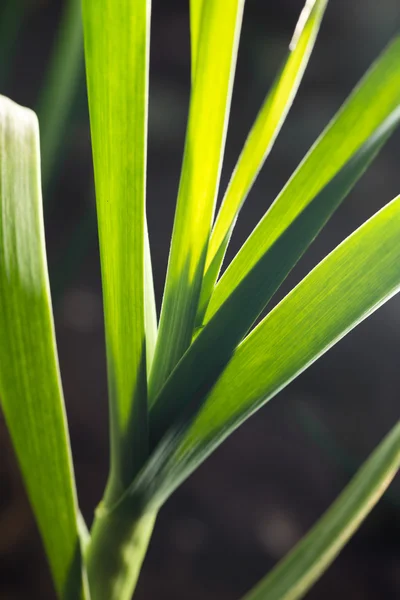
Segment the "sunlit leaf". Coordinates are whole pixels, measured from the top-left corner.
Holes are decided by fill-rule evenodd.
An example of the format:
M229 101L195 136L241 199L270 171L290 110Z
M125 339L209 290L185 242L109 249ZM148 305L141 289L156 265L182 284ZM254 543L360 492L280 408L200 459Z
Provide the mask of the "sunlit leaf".
M172 374L151 408L151 445L154 446L173 423L182 415L188 404L188 398L202 397L215 381L232 355L236 347L242 340L290 271L355 183L363 173L400 121L400 106L384 122L341 170L303 210L254 266L199 334Z
M160 503L237 427L296 377L352 329L400 289L400 197L390 203L351 235L330 254L272 310L239 346L212 388L203 399L204 391L198 390L198 396L188 397L187 411L172 425L131 487L125 498L127 503L140 497L143 502Z
M396 38L372 67L314 145L270 208L224 273L213 292L203 323L207 323L236 287L271 246L321 190L336 174L382 122L400 105L400 37Z
M197 55L198 46L201 23L202 12L204 0L190 0L190 25L191 47L191 65L192 81L194 80L194 76L195 72Z
M237 349L227 367L213 388L177 454L178 460L185 461L188 455L192 464L201 460L241 423L304 370L360 322L398 291L400 284L400 197L393 201L365 223L331 253L288 295L270 312Z
M255 180L266 159L285 120L300 84L315 42L322 18L327 4L327 0L307 0L296 27L287 59L265 101L249 134L230 181L214 225L208 250L197 321L200 326L220 270L231 235L239 212Z
M144 264L145 232L145 193L147 126L150 2L146 0L116 2L112 0L83 0L83 15L86 63L100 243L106 334L111 430L111 470L107 494L107 502L114 502L127 486L147 455L147 426Z
M220 176L237 52L238 39L241 25L244 0L217 0L204 3L199 36L196 65L196 76L191 96L185 147L164 296L161 311L159 331L149 387L150 403L189 345L192 337L199 298L209 237Z
M0 96L0 369L0 394L1 404L20 466L28 493L40 530L59 597L67 599L88 598L82 565L80 540L78 530L78 514L75 485L58 363L51 307L45 248L40 177L39 131L36 116L29 111Z

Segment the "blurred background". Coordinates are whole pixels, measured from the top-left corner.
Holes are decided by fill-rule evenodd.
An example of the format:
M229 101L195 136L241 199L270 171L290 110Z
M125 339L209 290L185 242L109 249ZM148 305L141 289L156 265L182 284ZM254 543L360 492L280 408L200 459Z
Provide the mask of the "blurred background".
M334 499L363 460L399 417L400 298L394 298L341 342L240 429L181 487L162 509L137 590L137 600L234 600L242 595L296 543ZM89 523L104 486L108 459L107 401L101 285L95 215L90 142L81 40L77 26L77 0L0 0L0 93L39 111L43 145L45 222L58 345L80 501L84 516ZM399 0L331 0L306 76L282 132L242 212L229 253L231 259L319 133L400 24ZM157 300L160 306L185 132L190 75L188 0L153 0L150 99L148 191L148 213ZM247 0L221 189L224 189L252 121L286 53L303 0ZM400 482L396 480L383 500L307 599L394 600L400 597ZM0 417L0 598L6 600L51 600L55 597L37 530L24 491L2 417ZM399 159L400 135L398 131L282 287L278 299L341 240L400 191ZM47 95L42 92L45 82L49 83Z

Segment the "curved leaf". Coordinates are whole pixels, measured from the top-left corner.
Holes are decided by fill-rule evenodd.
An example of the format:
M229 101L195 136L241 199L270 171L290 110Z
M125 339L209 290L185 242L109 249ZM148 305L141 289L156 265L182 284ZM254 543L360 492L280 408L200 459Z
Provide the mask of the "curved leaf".
M297 24L286 62L274 83L266 99L248 136L224 196L212 233L208 250L197 320L199 326L201 324L224 258L237 217L258 174L270 152L289 111L300 84L314 45L328 0L307 0Z
M241 423L290 382L360 322L396 293L400 286L400 196L366 222L331 253L276 306L238 347L227 367L210 393L177 454L177 459L184 461L189 454L191 464L201 460Z
M35 114L0 96L0 370L0 393L1 403L29 496L40 530L59 597L67 599L88 598L82 565L80 540L78 530L78 514L75 485L58 363L52 316L45 248L40 181L40 161L38 125Z
M124 502L160 503L235 429L358 324L397 292L400 284L400 196L366 222L331 253L276 306L238 347L215 384L206 396L199 389L199 403L188 400L188 410L170 428L125 496Z
M311 149L264 217L244 244L219 281L213 292L203 323L208 322L236 287L277 239L312 200L367 140L373 132L400 104L400 36L396 38L371 68Z
M400 106L384 122L343 168L302 211L255 265L198 335L174 371L151 407L150 437L152 447L158 443L165 432L182 414L193 399L203 397L222 371L237 346L242 340L290 271L371 162L400 121Z

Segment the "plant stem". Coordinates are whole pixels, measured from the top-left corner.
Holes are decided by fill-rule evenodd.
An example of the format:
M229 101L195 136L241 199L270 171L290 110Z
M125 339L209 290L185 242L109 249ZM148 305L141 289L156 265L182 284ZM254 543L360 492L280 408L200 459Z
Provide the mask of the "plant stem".
M156 516L155 512L145 513L134 519L131 515L121 514L116 510L110 513L99 514L95 519L91 534L91 540L87 551L86 560L91 596L92 600L131 600L152 533Z

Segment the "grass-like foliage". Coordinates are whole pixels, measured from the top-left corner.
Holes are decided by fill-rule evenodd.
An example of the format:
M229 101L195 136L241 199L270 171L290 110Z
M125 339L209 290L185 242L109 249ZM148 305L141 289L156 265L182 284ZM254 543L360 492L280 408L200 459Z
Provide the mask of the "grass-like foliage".
M230 238L241 208L283 124L299 86L318 33L328 0L308 0L301 14L285 62L254 122L224 195L220 209L215 215L245 0L190 0L191 94L185 146L162 309L157 323L146 215L146 174L151 0L82 0L85 55L94 165L105 318L111 442L109 479L89 534L78 509L53 326L43 229L38 125L33 113L0 96L0 399L43 540L59 598L73 600L127 600L132 597L159 509L172 493L230 433L400 288L400 197L392 201L343 241L254 327L280 285L383 146L400 122L400 37L393 39L327 126L226 270L219 275ZM387 487L400 465L400 425L396 424L335 503L285 560L246 596L247 600L294 600L302 597L342 548ZM59 48L68 45L68 31L76 38L73 64L79 64L80 25L74 0ZM59 52L42 105L51 110ZM52 154L58 139L50 125L46 153ZM66 74L64 100L75 70ZM57 131L63 118L56 112Z

